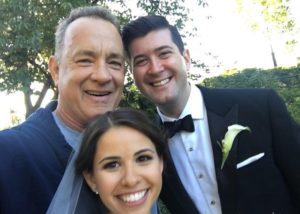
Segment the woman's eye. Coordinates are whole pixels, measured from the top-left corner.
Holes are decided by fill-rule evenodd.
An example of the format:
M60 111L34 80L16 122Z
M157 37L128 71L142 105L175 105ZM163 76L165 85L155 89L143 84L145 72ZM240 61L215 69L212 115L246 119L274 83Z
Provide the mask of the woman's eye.
M111 162L104 164L103 168L106 169L114 169L120 166L121 165L117 162Z
M138 157L137 156L137 161L140 162L145 162L149 161L153 159L152 156L146 155L142 155Z

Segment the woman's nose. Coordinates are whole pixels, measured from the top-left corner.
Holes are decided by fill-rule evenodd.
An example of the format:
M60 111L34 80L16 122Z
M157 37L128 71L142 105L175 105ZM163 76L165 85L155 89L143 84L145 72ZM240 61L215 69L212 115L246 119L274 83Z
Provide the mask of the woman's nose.
M126 167L126 170L125 168L123 177L122 181L122 184L125 186L135 186L138 182L139 184L140 177L137 171L134 166L128 166L130 167Z

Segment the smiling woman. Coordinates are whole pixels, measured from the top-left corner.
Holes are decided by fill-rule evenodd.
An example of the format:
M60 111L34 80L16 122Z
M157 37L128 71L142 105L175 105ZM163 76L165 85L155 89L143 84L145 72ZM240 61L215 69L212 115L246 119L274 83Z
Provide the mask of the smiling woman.
M97 194L99 193L103 202L112 213L119 213L123 210L128 210L127 214L131 211L139 211L139 213L147 213L158 196L162 185L161 176L163 165L162 161L159 157L151 140L142 133L132 128L122 125L118 127L112 127L98 139L96 151L94 159L92 172L86 171L83 172L85 179L92 190Z
M144 113L128 108L120 108L118 110L104 114L93 119L85 130L78 154L76 157L75 165L76 177L84 178L86 182L81 187L81 191L74 190L80 195L70 195L65 206L74 206L68 209L69 213L76 213L80 210L84 210L88 213L99 213L99 211L106 213L133 213L154 214L159 212L156 201L160 193L162 186L162 175L164 166L166 139L163 134L159 129ZM71 180L64 186L60 186L58 192L61 188L61 194L64 194L64 190L70 189ZM54 213L53 209L56 205L52 204L50 213ZM84 194L89 195L90 200L87 200ZM62 210L61 206L56 209Z

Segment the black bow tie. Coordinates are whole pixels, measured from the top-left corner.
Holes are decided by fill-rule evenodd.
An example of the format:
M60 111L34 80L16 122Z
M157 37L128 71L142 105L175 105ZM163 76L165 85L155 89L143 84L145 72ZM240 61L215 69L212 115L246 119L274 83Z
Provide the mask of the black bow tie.
M163 123L164 127L168 130L169 138L173 137L176 133L182 130L190 132L194 132L194 127L193 120L191 116L192 115L188 115L184 117L184 118L170 122L165 122Z

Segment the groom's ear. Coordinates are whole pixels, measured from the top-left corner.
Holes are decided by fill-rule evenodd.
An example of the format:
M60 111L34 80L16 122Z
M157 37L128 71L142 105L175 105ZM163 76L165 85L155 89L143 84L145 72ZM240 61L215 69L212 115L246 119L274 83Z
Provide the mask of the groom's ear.
M85 171L83 172L83 176L88 185L91 189L93 192L98 192L98 190L97 190L95 181L94 177L91 172Z

